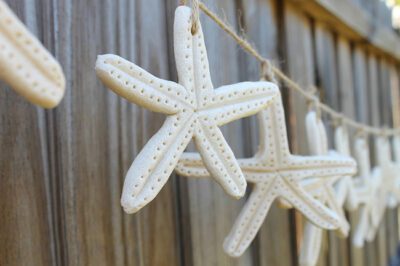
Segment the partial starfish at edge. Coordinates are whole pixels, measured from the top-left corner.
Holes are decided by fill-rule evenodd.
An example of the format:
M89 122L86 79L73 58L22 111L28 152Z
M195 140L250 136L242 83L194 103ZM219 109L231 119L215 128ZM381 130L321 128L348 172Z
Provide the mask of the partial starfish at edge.
M37 39L36 37L31 34L25 26L10 9L4 1L0 0L0 79L5 81L8 84L18 93L34 104L47 108L55 107L61 100L64 94L65 86L65 77L59 64Z

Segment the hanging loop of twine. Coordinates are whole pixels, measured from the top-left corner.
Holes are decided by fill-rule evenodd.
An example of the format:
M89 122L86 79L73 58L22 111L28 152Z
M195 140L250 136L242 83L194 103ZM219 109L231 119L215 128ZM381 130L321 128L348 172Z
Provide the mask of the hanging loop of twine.
M344 118L343 114L338 114L334 116L332 116L332 119L334 123L335 128L338 127L346 128L345 127Z
M314 86L310 86L307 90L307 92L310 96L310 98L307 98L307 102L308 110L311 111L315 111L318 118L319 120L321 117L321 113L319 97L319 93L318 89Z
M192 5L191 10L192 8L191 18L192 24L191 31L192 35L195 35L197 33L199 26L199 0L192 0ZM183 5L183 6L187 5L187 0L180 0L179 3L179 5Z
M277 84L278 82L275 76L271 62L268 60L263 60L260 64L260 75L263 81L264 80L269 81L274 83Z
M191 31L192 35L195 35L197 32L199 28L199 0L192 0L192 12L191 16L192 22L192 26Z
M360 128L356 131L355 135L357 138L364 139L364 140L367 139L368 135L366 131L362 128Z

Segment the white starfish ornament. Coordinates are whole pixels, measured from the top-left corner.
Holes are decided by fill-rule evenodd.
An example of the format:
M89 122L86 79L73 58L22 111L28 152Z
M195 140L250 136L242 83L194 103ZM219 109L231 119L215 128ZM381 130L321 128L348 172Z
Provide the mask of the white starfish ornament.
M342 208L342 202L339 202L337 190L335 192L334 184L338 182L338 180L344 176L347 176L355 174L356 165L353 160L353 171L347 175L336 175L335 177L321 181L320 179L315 181L320 185L318 190L313 192L320 201L330 207L339 217L339 226L337 232L340 236L344 237L348 235L349 230L349 226ZM322 242L322 229L308 222L305 224L305 231L302 243L299 260L299 264L305 266L316 265ZM314 111L310 111L306 117L306 126L309 148L312 155L324 155L329 154L328 147L328 143L325 129L321 120Z
M359 175L355 180L355 192L357 195L360 212L359 218L355 229L352 241L353 245L360 248L364 246L365 241L369 242L373 240L375 233L374 233L379 224L379 217L381 216L382 210L375 204L380 201L385 203L385 196L382 201L378 199L382 198L381 187L381 180L379 167L371 171L369 148L365 137L359 137L355 140L354 149L359 171ZM382 209L386 209L384 205Z
M337 183L336 181L335 187L337 200L340 206L344 206L348 211L353 211L357 208L358 204L357 194L355 193L354 184L354 180L352 176L343 176ZM334 138L335 140L335 147L336 151L343 155L350 157L351 155L349 140L349 136L347 130L344 126L338 126L335 130Z
M311 177L329 177L353 174L356 165L352 159L340 156L304 156L292 155L289 150L284 112L281 97L273 99L273 104L259 113L258 117L260 132L260 143L258 152L251 158L238 160L247 181L254 184L249 197L224 243L224 249L230 255L235 257L239 256L247 249L259 230L266 216L273 201L278 198L282 198L297 209L313 223L323 228L330 229L336 229L340 223L337 215L317 200L300 185L301 180ZM184 153L176 168L177 173L185 176L202 177L209 177L209 173L200 160L200 156L194 153Z
M376 141L376 148L378 152L376 160L382 172L382 182L387 194L387 207L392 208L396 208L400 200L400 191L398 174L396 164L392 161L390 141L387 137L378 137Z
M132 63L115 55L105 55L99 56L96 65L97 74L103 83L119 95L136 104L153 111L166 114L167 118L160 130L150 139L135 159L127 174L124 185L121 202L126 212L131 213L136 212L149 202L154 199L168 179L181 155L192 137L204 163L214 179L231 195L237 198L244 195L246 187L246 182L233 153L218 127L238 119L255 114L267 106L278 96L279 90L275 84L268 82L245 82L221 87L215 90L211 82L208 62L201 25L193 36L191 30L191 9L182 5L176 9L174 28L174 47L179 83L159 79Z
M375 140L376 157L377 165L373 170L373 175L374 179L379 180L379 186L376 195L373 200L373 204L372 208L375 209L373 219L373 227L369 228L366 240L371 241L376 237L377 232L379 229L379 225L383 219L385 213L386 207L392 208L396 207L399 201L399 189L397 185L396 176L397 175L396 168L391 158L390 150L390 146L388 138L383 136L378 136Z
M18 93L34 104L47 108L55 107L63 97L65 88L65 77L59 64L43 46L28 30L7 5L4 1L0 0L0 79L7 83Z

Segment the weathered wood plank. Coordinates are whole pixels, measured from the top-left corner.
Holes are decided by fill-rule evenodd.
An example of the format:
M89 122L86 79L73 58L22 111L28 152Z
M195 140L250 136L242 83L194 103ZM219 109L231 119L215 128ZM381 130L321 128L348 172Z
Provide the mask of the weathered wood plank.
M348 0L335 1L325 0L290 0L297 4L298 8L303 10L318 20L327 24L334 28L338 33L356 42L367 41L366 44L369 48L398 60L400 59L400 51L395 47L399 47L400 39L391 28L386 25L383 25L377 21L376 16L373 16L355 4Z
M64 43L67 76L72 85L60 109L57 124L56 137L60 140L57 157L57 161L62 163L58 174L62 180L59 188L63 194L61 201L64 245L63 260L71 265L88 264L115 264L124 265L128 264L159 265L166 263L179 263L178 248L175 232L174 201L170 182L157 199L139 213L128 217L122 211L119 202L122 180L133 158L162 122L162 117L142 111L130 106L102 86L96 77L93 69L97 54L106 53L120 53L157 75L167 79L169 73L167 52L168 48L165 24L166 13L161 1L148 1L144 4L128 5L123 1L116 4L111 1L101 2L84 2L66 2L56 6L63 15L57 18L59 25L71 25L71 33L60 38ZM132 21L130 12L145 13L154 13L150 22L148 16L136 16L137 21ZM136 50L134 35L142 33L140 47ZM154 32L156 39L142 32ZM142 132L133 128L143 124Z
M0 239L1 243L0 254L0 265L51 265L57 263L56 252L54 246L53 215L50 203L51 177L49 171L49 166L47 148L46 116L51 112L35 108L3 83L0 83L0 145L1 149L0 158L0 179L1 183L0 190L1 195L0 206L1 215L0 222ZM47 35L40 27L42 12L35 9L34 2L26 3L19 1L7 1L10 6L21 19L27 23L28 28L42 40L47 48L53 50L48 38L51 34Z

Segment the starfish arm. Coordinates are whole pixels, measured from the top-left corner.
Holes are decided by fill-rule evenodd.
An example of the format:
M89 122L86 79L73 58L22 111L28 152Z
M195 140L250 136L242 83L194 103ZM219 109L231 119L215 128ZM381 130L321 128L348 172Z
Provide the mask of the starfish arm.
M378 206L370 204L372 205L366 207L370 209L368 210L369 220L371 221L370 225L367 229L367 230L365 238L366 241L371 242L374 240L379 229L379 226L383 217L384 212L385 212L383 207L383 210L378 210L374 209ZM378 217L375 219L373 218Z
M351 211L355 211L357 208L359 204L359 200L356 193L353 182L353 178L349 176L344 178L346 179L347 177L347 185L344 187L347 187L345 195L346 195L344 205L347 210Z
M279 88L273 83L269 82L244 82L221 87L215 90L211 97L203 97L204 101L209 103L202 112L205 120L212 121L218 125L223 125L235 120L255 114L266 108L268 106L273 103L276 98L280 96Z
M386 198L383 192L379 197L374 199L373 204L370 205L373 206L373 207L371 215L371 219L374 227L378 227L381 222L383 219L386 209Z
M354 188L354 192L356 195L358 204L367 204L371 196L371 189L369 188L370 184L366 184L366 185L359 186Z
M210 177L210 174L207 169L204 165L201 157L199 153L191 152L186 152L181 155L181 156L175 168L175 170L178 174L182 176L193 177L206 178Z
M303 189L298 183L291 181L282 181L286 183L285 188L285 193L284 198L304 215L308 218L309 221L322 228L330 230L335 229L340 225L340 221L338 215L333 211L326 207Z
M337 182L337 184L335 184L336 196L337 201L340 206L343 206L346 199L347 193L347 185L345 181L345 177L342 178L342 179Z
M277 194L272 191L273 180L269 180L269 182L261 183L255 185L251 193L249 198L244 206L235 222L233 227L224 242L224 249L230 256L237 257L241 256L248 247L258 232L267 214L274 199L276 198Z
M389 194L387 197L387 206L389 209L393 209L397 207L398 203L396 198L393 194Z
M194 138L196 146L201 156L205 166L211 175L223 188L227 193L234 197L238 198L244 195L246 188L246 181L235 157L232 151L219 128L214 125L205 125L199 120L198 126L194 134Z
M5 2L0 1L0 78L10 85L21 95L33 103L46 108L51 108L56 106L63 97L65 88L65 77L59 64L53 57L33 35L28 30L9 8Z
M372 227L368 228L367 234L365 238L366 241L369 242L373 242L373 241L376 237L378 230L379 232L379 227Z
M337 176L341 176L352 175L356 173L356 163L353 158L342 156L292 156L292 165L288 168L296 168L297 166L301 166L305 169L297 174L296 179L300 179L299 180L310 177L328 178Z
M99 55L96 64L96 72L101 81L109 88L122 97L136 104L152 111L171 115L183 110L189 106L185 99L187 99L188 95L185 89L180 85L174 82L163 80L155 77L143 69L128 61L116 55L108 54L108 55Z
M187 90L192 100L196 99L196 102L201 106L202 102L201 97L204 93L206 94L213 90L213 87L210 76L209 67L202 29L202 28L199 22L196 33L192 34L192 26L191 9L185 6L181 6L176 9L174 27L174 50L179 81Z
M349 223L347 221L341 204L338 202L336 194L331 185L326 185L326 189L324 191L325 200L328 207L336 213L339 217L340 223L339 227L337 231L340 237L347 237L350 229Z
M360 209L360 214L359 218L353 237L352 241L353 245L361 249L364 245L368 229L369 222L368 221L369 217L368 216L368 210L367 206L363 204Z
M319 119L315 111L311 111L307 113L306 118L306 124L308 144L310 153L314 155L324 155L328 153L327 140L326 131L321 120L322 119Z
M299 261L299 266L305 266L316 265L320 253L322 241L322 231L323 230L308 222L307 222L305 226L305 230L304 235L301 246Z
M202 160L200 154L192 152L186 152L182 154L182 155L175 169L178 174L184 176L202 178L207 178L211 176L207 169L204 165ZM277 176L276 172L272 171L271 172L254 170L254 166L256 163L253 158L247 158L245 159L238 159L238 162L241 169L245 176L246 181L253 183L259 183L276 177Z
M396 162L399 166L400 162L400 136L394 136L393 139L394 156L395 163Z
M161 128L147 143L135 159L127 174L124 184L122 196L121 200L121 204L127 213L135 213L152 200L153 200L167 181L175 166L180 156L193 136L193 130L194 126L192 116L181 117L179 121L177 116L171 116L166 119L164 124Z

